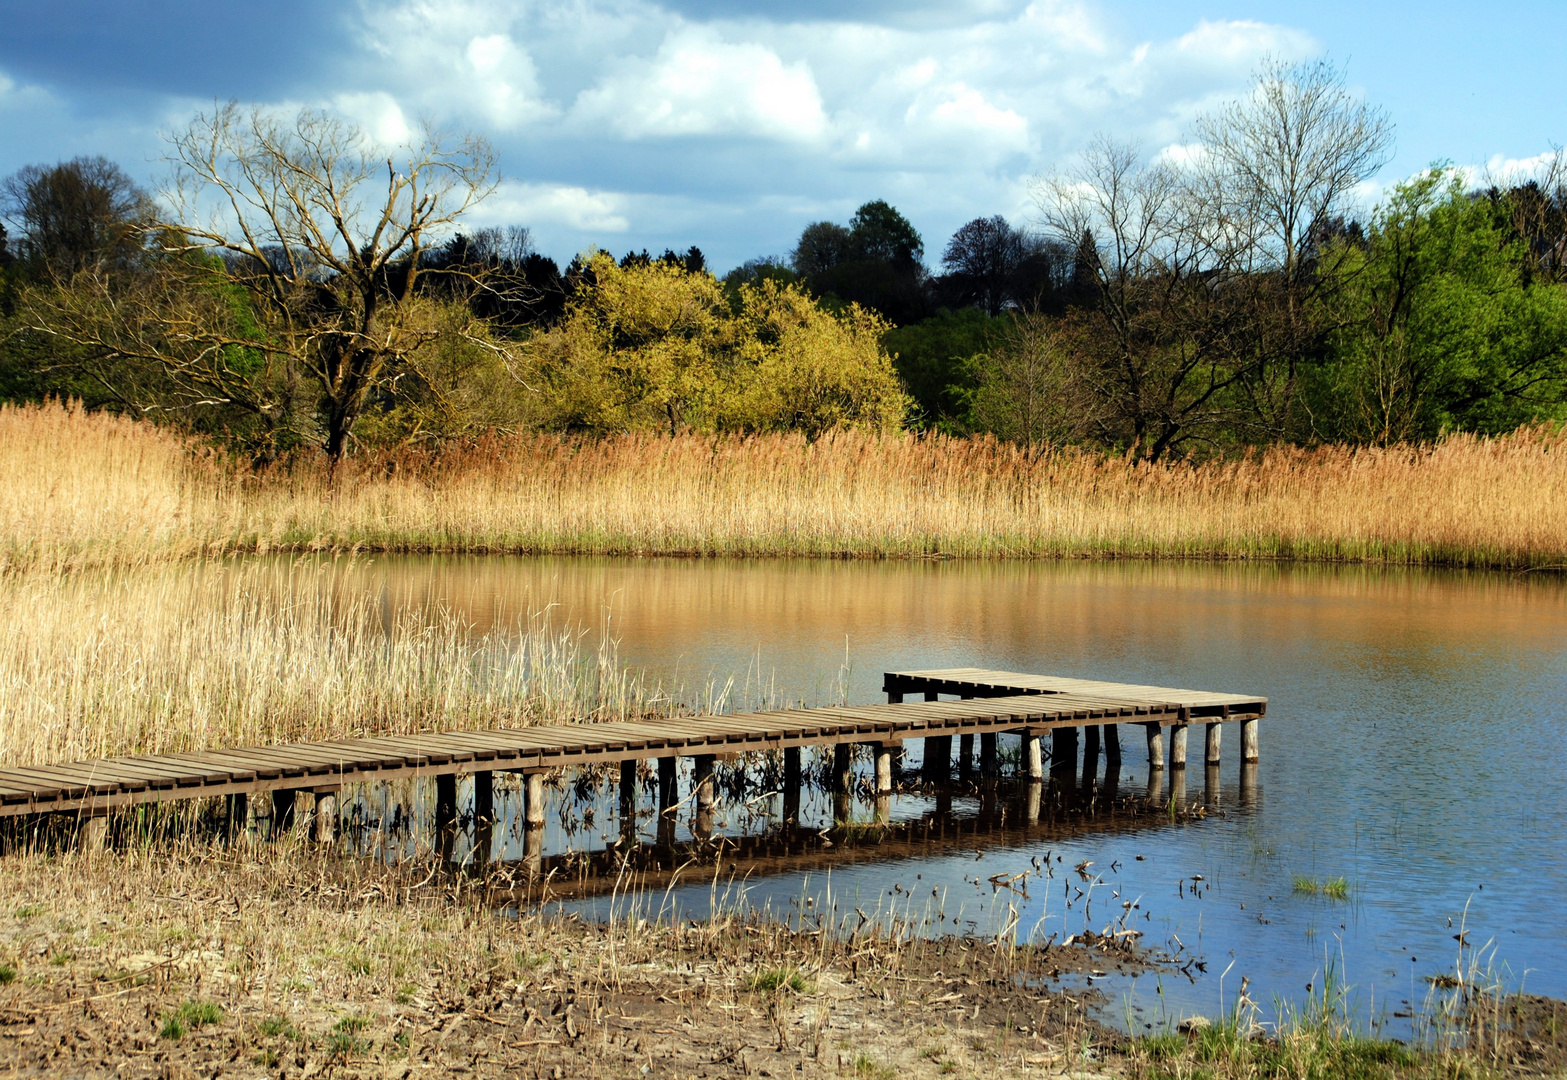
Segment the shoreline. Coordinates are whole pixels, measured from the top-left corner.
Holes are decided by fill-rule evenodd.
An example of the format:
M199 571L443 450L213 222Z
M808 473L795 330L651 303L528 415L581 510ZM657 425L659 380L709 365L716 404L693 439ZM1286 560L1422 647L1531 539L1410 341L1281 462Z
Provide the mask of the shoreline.
M848 1076L889 1080L902 1076L1238 1077L1313 1075L1401 1077L1550 1075L1567 1063L1567 1003L1519 994L1481 1002L1455 1032L1471 1045L1419 1047L1360 1036L1340 1016L1310 1016L1290 1031L1202 1019L1134 1039L1094 1021L1095 991L1062 990L1059 974L1154 970L1151 959L1125 945L1015 946L969 937L927 939L868 929L848 934L792 930L764 917L734 913L699 922L649 921L630 915L605 923L496 908L482 884L378 866L284 843L276 848L139 849L120 855L0 856L0 1065L17 1075L192 1076Z

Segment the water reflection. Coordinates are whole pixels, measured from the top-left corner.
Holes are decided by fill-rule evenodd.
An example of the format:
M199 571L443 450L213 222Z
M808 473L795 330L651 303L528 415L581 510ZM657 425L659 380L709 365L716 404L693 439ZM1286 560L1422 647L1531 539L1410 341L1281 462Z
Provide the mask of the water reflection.
M1095 778L1101 789L1156 802L1178 792L1207 812L1159 829L1101 830L982 848L985 873L1019 873L1047 849L1069 861L1117 867L1113 880L1127 900L1139 895L1145 931L1207 957L1211 972L1234 964L1228 992L1246 975L1256 1000L1297 999L1330 957L1368 1015L1394 1010L1457 957L1448 922L1468 916L1472 942L1496 941L1498 958L1532 991L1567 997L1567 939L1556 929L1567 915L1567 759L1558 753L1567 703L1567 592L1557 578L1245 564L844 562L516 559L382 559L338 566L332 587L378 596L388 621L409 607L453 607L482 630L548 604L561 621L612 629L624 661L675 687L736 680L732 699L815 702L876 700L882 670L972 666L1261 693L1271 698L1260 764L1240 767L1241 747L1225 744L1222 780L1210 780L1206 743L1189 745L1187 769L1149 769L1137 730L1120 731L1121 770ZM892 860L849 861L831 868L832 889L876 895L939 875L961 884L975 858L953 850ZM984 746L954 739L952 814L1028 816L1028 794L986 789ZM785 905L828 870L754 871L748 896ZM1175 1008L1219 1012L1216 978L1162 987ZM881 810L891 828L936 811L941 795L894 795ZM807 791L793 813L802 828L846 815L827 792ZM1348 901L1294 892L1294 875L1347 878ZM658 833L657 823L638 823L640 842L692 843L689 817ZM713 839L734 835L736 812L722 796L710 829ZM537 855L543 861L564 851L552 817ZM510 860L518 839L497 828L496 858ZM874 822L878 806L856 800L846 816ZM1004 739L995 750L1003 775L1015 750ZM597 814L594 828L620 834L619 820ZM498 814L514 795L497 788Z

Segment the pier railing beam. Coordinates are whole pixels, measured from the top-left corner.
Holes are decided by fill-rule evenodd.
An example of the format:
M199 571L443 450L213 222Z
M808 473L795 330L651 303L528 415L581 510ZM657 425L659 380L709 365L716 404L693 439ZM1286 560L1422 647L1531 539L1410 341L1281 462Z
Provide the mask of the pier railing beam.
M1163 730L1161 725L1157 723L1146 723L1145 727L1147 736L1148 764L1151 771L1163 771L1165 765L1164 758L1164 749Z
M1221 761L1221 742L1222 724L1215 722L1206 724L1205 755L1205 766L1218 766Z

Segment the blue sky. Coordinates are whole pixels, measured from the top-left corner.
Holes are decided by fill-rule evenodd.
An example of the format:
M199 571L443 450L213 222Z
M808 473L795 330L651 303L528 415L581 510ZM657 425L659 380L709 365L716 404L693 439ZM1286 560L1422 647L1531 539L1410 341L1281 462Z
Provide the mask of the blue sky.
M885 197L925 234L929 261L963 220L996 213L1027 223L1030 177L1068 163L1097 131L1138 141L1151 152L1179 141L1191 117L1241 92L1260 56L1330 57L1345 66L1352 87L1388 111L1397 128L1397 155L1379 179L1387 183L1442 158L1470 166L1526 161L1567 140L1567 0L1389 3L1372 0L872 0L859 4L725 0L506 2L499 0L286 0L240 4L169 0L11 0L0 13L0 175L29 163L102 152L155 189L163 173L160 135L214 100L335 107L390 140L418 117L481 131L496 145L507 182L473 217L475 224L529 224L543 251L562 260L592 244L621 250L699 244L720 270L755 255L784 254L809 220L845 220L863 200Z

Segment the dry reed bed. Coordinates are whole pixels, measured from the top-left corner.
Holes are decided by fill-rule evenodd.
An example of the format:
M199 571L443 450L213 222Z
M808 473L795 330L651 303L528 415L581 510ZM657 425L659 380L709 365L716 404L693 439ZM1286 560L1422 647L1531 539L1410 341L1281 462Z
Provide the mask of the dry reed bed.
M0 406L0 569L122 565L200 553L329 550L448 552L855 556L1269 558L1511 568L1567 566L1567 433L1537 428L1491 439L1458 434L1429 447L1370 449L1275 447L1234 461L1148 465L1073 449L1028 450L983 439L842 434L811 442L798 437L627 436L601 440L546 436L496 438L428 454L412 452L346 463L334 473L309 462L257 476L146 424L52 406Z
M204 563L192 565L66 574L27 573L0 581L0 714L0 767L293 741L525 725L536 722L621 719L669 709L670 699L624 671L611 642L554 627L539 617L522 617L480 634L451 614L414 609L388 619L370 595L348 595L332 584L331 568Z

